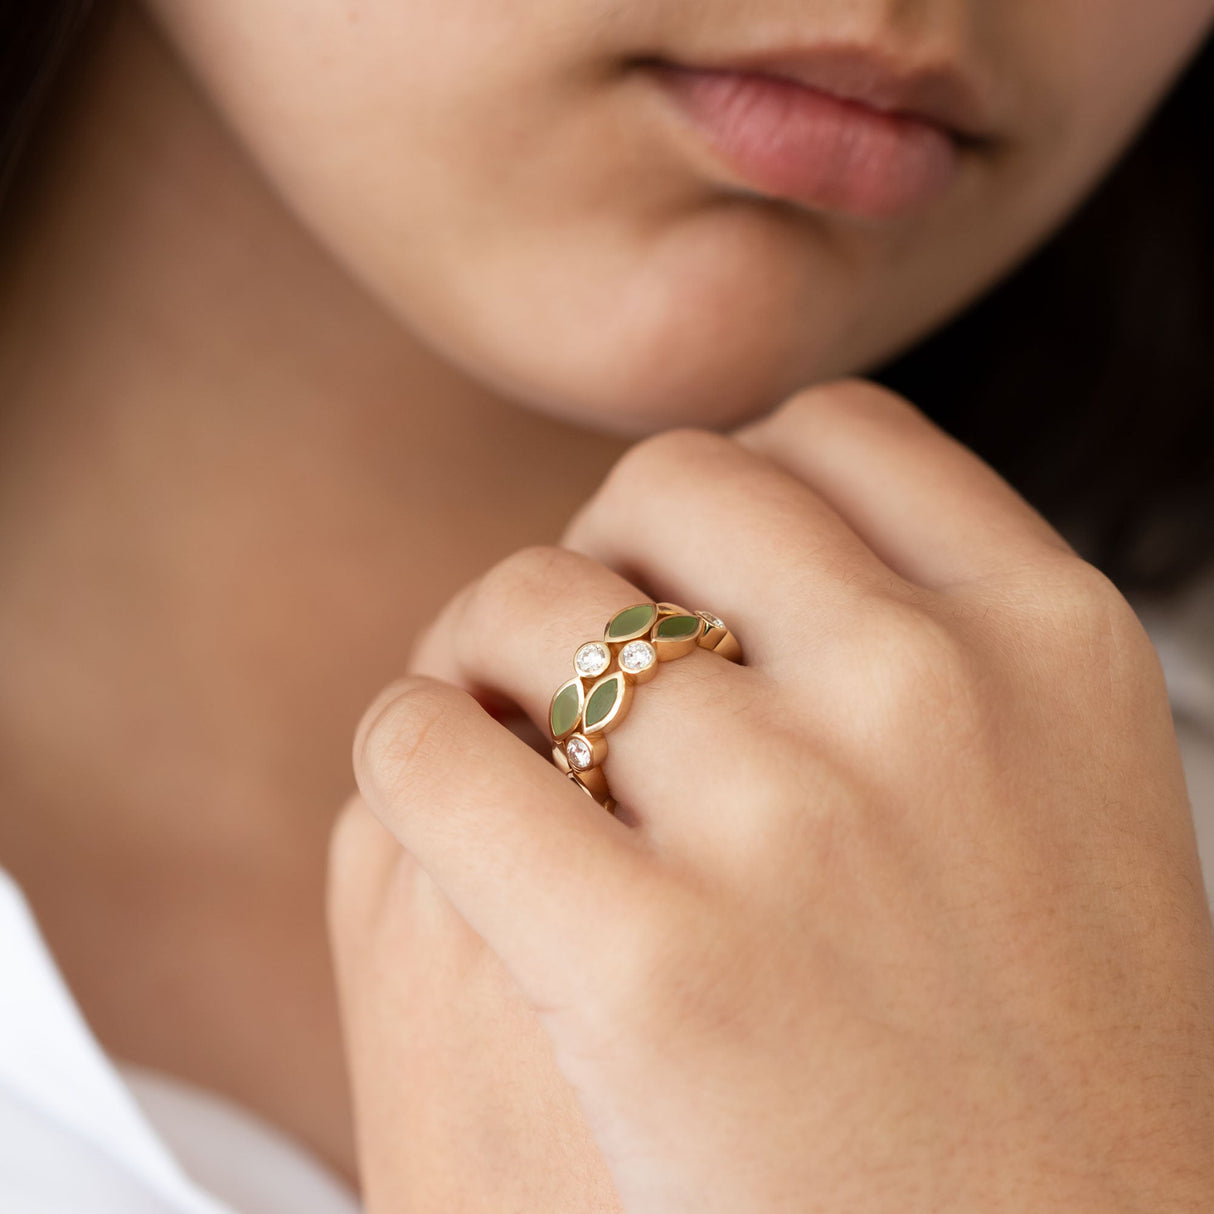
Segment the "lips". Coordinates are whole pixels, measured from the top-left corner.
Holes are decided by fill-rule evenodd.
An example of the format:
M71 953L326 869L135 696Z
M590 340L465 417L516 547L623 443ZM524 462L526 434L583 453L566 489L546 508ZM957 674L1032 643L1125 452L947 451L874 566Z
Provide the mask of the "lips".
M826 43L813 47L755 52L726 59L703 57L680 65L695 70L763 74L793 81L843 100L850 100L877 111L925 121L946 131L962 142L981 142L989 138L993 122L989 103L975 79L953 63L885 52L869 46Z
M722 63L711 61L689 64L660 60L647 65L654 79L712 161L711 170L727 184L815 209L875 219L894 218L923 210L947 193L965 153L988 140L990 125L979 95L960 74L946 66L902 67L866 50L848 47L795 53L757 55Z

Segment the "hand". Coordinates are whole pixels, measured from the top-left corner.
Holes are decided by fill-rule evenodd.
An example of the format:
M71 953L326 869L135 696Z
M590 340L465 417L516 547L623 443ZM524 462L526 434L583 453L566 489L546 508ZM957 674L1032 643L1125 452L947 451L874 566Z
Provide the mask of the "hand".
M570 1088L556 1068L549 1040L502 964L356 795L340 814L330 850L329 915L356 1116L363 1203L369 1214L618 1214L620 1206L600 1152L590 1136Z
M498 956L543 1026L629 1212L1195 1210L1214 1206L1214 948L1180 760L1158 659L1128 603L992 471L900 399L862 382L817 387L732 438L684 429L634 446L566 533L566 549L527 550L503 562L453 602L418 649L422 671L390 686L367 711L355 742L356 775L367 804ZM606 771L627 821L608 815L481 708L472 694L513 699L539 724L576 648L622 606L651 596L722 614L744 645L744 667L697 649L637 690L628 720L611 737Z

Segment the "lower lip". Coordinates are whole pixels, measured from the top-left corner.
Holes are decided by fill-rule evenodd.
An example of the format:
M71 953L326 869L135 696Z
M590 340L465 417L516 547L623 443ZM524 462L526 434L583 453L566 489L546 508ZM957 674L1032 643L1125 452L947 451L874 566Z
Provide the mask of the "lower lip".
M944 129L926 121L882 112L779 77L749 72L699 70L663 65L655 69L658 79L737 181L762 194L818 209L871 218L893 218L922 210L946 192L958 168L960 154L956 142Z

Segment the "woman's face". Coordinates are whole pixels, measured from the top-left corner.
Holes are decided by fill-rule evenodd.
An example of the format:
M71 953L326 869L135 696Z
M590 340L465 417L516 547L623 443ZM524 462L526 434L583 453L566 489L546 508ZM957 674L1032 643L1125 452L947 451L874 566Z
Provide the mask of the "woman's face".
M1117 155L1197 45L1214 13L1214 0L566 0L149 0L156 16L283 197L342 262L427 343L483 381L521 400L584 424L635 434L679 423L725 425L763 410L804 383L869 367L927 331L979 292L1052 229ZM661 65L790 72L813 89L728 72L681 72Z

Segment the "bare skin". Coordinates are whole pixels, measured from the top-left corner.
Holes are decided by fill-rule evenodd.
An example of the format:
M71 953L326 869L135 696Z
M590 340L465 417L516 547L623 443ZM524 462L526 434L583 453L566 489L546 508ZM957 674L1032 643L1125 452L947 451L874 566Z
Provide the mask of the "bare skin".
M998 476L901 398L857 379L816 386L732 437L687 427L634 446L568 528L560 546L522 550L459 594L423 638L413 668L369 707L353 747L360 790L334 846L332 917L371 1211L589 1209L644 1214L1197 1213L1214 1199L1214 940L1162 669L1142 625L1121 595ZM539 724L589 623L647 595L681 604L711 602L744 638L744 666L697 648L663 666L608 741L607 777L626 814L614 818L484 713L468 691L486 685L517 700ZM535 1201L545 1175L527 1166L563 1093L573 1093L604 1164L583 1198ZM420 1144L463 1135L470 1160L507 1134L518 1139L495 1186L468 1203L458 1165L439 1173L438 1199ZM505 1055L527 1079L494 1086L489 1061ZM465 1102L440 1125L432 1110L434 1088ZM521 1031L520 992L547 1040ZM438 1036L445 1065L431 1069L419 1052ZM435 997L417 959L425 958L445 999ZM482 1048L449 1049L453 1033Z
M392 324L290 222L142 24L117 28L66 123L9 255L0 324L0 557L6 585L0 608L0 798L0 857L26 891L68 980L103 1044L118 1055L196 1081L260 1110L352 1177L352 1145L320 894L328 829L351 785L349 738L368 699L403 662L416 629L471 575L522 544L553 539L624 445L511 406L446 368Z
M7 580L0 601L0 859L26 888L61 965L106 1048L234 1096L291 1131L352 1179L356 1169L322 908L324 857L331 821L351 788L350 737L372 694L405 665L414 636L458 587L511 551L554 539L626 445L583 428L607 420L640 433L681 421L715 425L752 415L797 384L868 365L963 303L1045 233L1111 160L1211 17L1210 0L1170 0L1148 11L1127 0L1089 32L1080 1L970 6L925 3L819 3L811 15L861 38L895 23L901 36L935 31L937 52L974 43L1003 85L1010 149L918 227L871 232L732 199L595 89L609 54L647 42L695 51L690 5L611 5L549 0L528 10L541 37L512 39L519 63L499 53L500 21L517 19L495 0L315 8L307 30L282 0L158 0L152 6L241 136L240 146L137 16L120 19L7 239L0 293L0 556ZM481 1117L531 1060L504 1050L517 1025L488 997L486 1023L460 1024L445 1016L439 987L434 1005L415 1009L452 1055L504 1061L458 1092L437 1067L422 1104ZM530 139L568 112L538 180L519 173L493 228L483 207L500 160L488 155L518 113ZM454 112L447 100L489 65L501 68L457 105L459 145L400 147L411 115ZM420 21L453 53L458 71L383 71ZM809 10L798 1L721 0L703 29L729 41L761 6L787 25ZM574 1123L553 1127L529 1107L518 1136L537 1152L567 1146L593 1167ZM627 130L620 177L586 131ZM363 1036L364 1066L406 1048ZM409 1176L414 1193L461 1174L444 1159L441 1173ZM638 305L603 316L602 281ZM712 325L742 297L754 325ZM515 992L489 964L484 989L508 1002ZM318 70L339 18L349 41ZM278 190L269 193L241 149L249 147ZM449 1160L469 1162L466 1140L452 1132ZM436 954L457 953L456 933L437 933ZM618 19L597 42L596 10ZM410 231L425 256L398 256ZM493 1171L475 1178L493 1205ZM473 379L433 351L459 354ZM360 155L349 129L370 132ZM521 405L492 386L517 385ZM556 289L536 268L558 267Z

